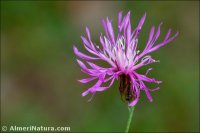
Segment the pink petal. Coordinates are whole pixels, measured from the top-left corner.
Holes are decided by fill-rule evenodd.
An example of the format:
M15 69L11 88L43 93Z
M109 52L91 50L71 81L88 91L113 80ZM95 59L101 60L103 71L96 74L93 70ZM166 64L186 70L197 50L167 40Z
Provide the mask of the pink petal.
M137 28L140 29L141 29L145 21L146 17L146 12L141 19L139 23Z
M151 103L153 101L152 97L149 92L148 90L149 89L145 87L145 92L147 96L147 97Z
M145 75L147 75L152 69L153 68L149 68L146 72Z
M89 56L84 54L79 51L78 50L74 45L73 50L74 48L74 53L79 57L86 60L97 60L101 58L97 58Z
M106 20L102 19L102 24L104 28L106 36L109 37L108 32L107 26L105 21Z
M86 27L86 33L87 35L89 40L91 40L91 37L90 32L88 27Z
M115 44L115 37L112 25L111 21L109 21L108 17L107 20L107 26L110 37L110 39L113 41L111 42Z
M143 25L145 21L146 17L146 12L143 17L141 19L137 27L137 29L135 37L138 38L138 36Z
M94 69L98 69L96 70L101 69L106 69L104 68L103 68L93 63L89 62L86 62Z
M123 28L125 30L128 22L130 18L130 10L125 17L123 19L120 25L120 30L119 28L120 32L119 30L120 33Z
M160 89L160 87L156 87L158 88L149 89L149 91L153 91L152 92Z
M147 82L153 82L159 84L163 82L161 81L159 81L152 78L150 78L144 75L138 74L135 73L139 79L144 81Z
M148 51L147 53L149 53L153 52L157 50L161 47L175 39L178 35L179 34L178 31L175 35L167 40L165 40L161 43L157 45Z
M166 35L164 40L167 40L171 33L171 29L169 29Z
M138 97L132 101L129 105L130 106L135 106L139 100L139 97Z
M81 36L81 38L84 44L90 48L91 48L91 45L85 37Z
M136 97L129 105L130 106L135 106L139 100L140 94L140 90L138 89L138 85L136 81L133 76L134 75L130 75L132 82L132 88L135 93Z
M129 44L131 41L131 26L130 21L129 21L127 29L127 45L129 45ZM128 47L129 46L127 46L127 47Z
M99 77L91 77L93 78L89 78L78 80L78 81L82 83L87 83Z
M82 96L86 96L89 92L93 93L97 91L94 90L99 87L102 83L102 81L103 80L99 79L94 86L93 86L82 93Z
M153 25L150 31L148 40L147 45L148 47L148 45L151 41L153 37L155 28Z
M121 24L122 16L122 12L123 11L119 12L118 17L118 29Z

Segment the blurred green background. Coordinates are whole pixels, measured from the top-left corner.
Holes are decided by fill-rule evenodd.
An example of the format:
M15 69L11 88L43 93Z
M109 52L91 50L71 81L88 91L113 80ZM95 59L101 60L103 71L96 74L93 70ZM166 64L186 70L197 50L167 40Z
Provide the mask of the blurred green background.
M136 26L140 18L146 11L147 17L139 38L139 44L140 51L145 46L151 26L155 24L156 28L162 20L163 24L161 31L161 40L169 28L172 28L173 34L178 30L181 34L171 43L151 55L156 59L158 59L162 62L151 65L138 71L143 74L148 67L153 67L153 71L150 72L150 76L163 81L160 86L161 90L151 93L154 101L150 103L143 92L140 100L135 109L132 126L130 130L139 132L148 131L156 132L161 131L172 132L170 131L191 132L199 131L199 1L171 1L161 2L157 1L143 2L137 1L133 2L129 1L125 2L121 1L117 2L111 1L107 2L103 1L78 1L74 2L70 1L51 1L47 2L43 1L1 1L1 125L8 125L27 126L31 125L56 126L70 126L72 131L83 131L87 132L94 131L113 131L115 132L124 131L128 115L128 110L126 106L120 99L117 81L108 91L97 93L91 102L86 102L91 96L81 97L82 92L93 84L81 84L76 80L86 77L80 70L73 52L74 43L81 51L85 51L81 42L80 35L85 35L85 27L88 26L91 31L93 41L99 44L99 38L100 32L104 33L100 20L107 16L112 19L116 30L117 16L119 11L126 13L130 10L132 26Z

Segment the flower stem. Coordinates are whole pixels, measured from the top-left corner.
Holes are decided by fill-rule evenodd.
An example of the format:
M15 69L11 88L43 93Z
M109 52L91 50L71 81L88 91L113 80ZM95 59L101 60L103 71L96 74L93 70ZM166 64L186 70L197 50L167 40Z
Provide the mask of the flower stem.
M134 106L132 107L128 107L129 111L129 118L128 119L126 128L125 133L128 133L130 126L133 114L134 110Z

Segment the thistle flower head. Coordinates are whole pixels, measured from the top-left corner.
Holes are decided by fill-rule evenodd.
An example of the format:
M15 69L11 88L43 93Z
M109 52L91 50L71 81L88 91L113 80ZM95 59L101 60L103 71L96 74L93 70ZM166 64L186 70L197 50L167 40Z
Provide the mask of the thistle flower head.
M145 92L149 100L152 101L152 96L151 98L150 92L159 89L159 87L151 89L146 86L145 82L155 83L158 84L162 82L151 78L147 77L148 72L153 68L148 68L145 74L140 74L135 71L143 66L148 65L157 61L152 58L149 54L157 50L161 47L170 42L178 36L178 32L173 36L170 37L171 29L169 29L162 42L156 44L156 41L160 34L161 22L156 31L154 26L151 28L146 46L142 52L136 49L139 41L138 38L146 17L146 12L140 20L136 28L133 31L131 27L130 16L130 12L128 12L126 16L122 17L122 11L118 15L118 31L115 35L112 25L112 21L107 18L102 20L102 23L105 31L105 35L100 34L100 42L98 46L92 41L89 29L86 26L86 31L87 37L81 37L85 48L92 56L87 55L81 52L74 45L74 53L80 58L86 61L87 67L81 60L77 60L81 68L82 72L86 73L89 77L89 78L78 80L82 83L87 83L91 81L96 80L96 82L93 86L82 93L82 96L85 96L90 93L94 94L99 91L105 91L111 87L115 80L120 80L120 84L119 89L121 96L123 100L128 102L129 106L134 106L139 100L141 91ZM101 60L106 62L111 66L107 68L95 64L90 61ZM110 82L108 86L103 85L108 82Z

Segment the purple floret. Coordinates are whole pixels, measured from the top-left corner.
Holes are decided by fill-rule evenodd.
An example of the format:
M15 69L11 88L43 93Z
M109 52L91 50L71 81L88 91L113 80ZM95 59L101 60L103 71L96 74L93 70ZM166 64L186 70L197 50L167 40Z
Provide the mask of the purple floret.
M134 106L139 100L141 91L145 92L150 102L152 102L152 98L149 91L159 90L159 87L151 89L146 86L145 82L160 84L162 82L151 78L147 77L148 72L153 68L149 68L143 76L143 74L139 74L135 71L143 66L159 61L153 59L149 54L157 50L161 47L170 42L178 36L178 32L170 38L171 30L170 28L161 43L155 44L156 41L160 35L161 22L157 30L155 33L155 28L153 25L150 31L148 40L146 46L142 52L137 50L138 38L141 30L146 18L146 12L140 20L136 28L132 31L131 27L130 16L130 12L128 12L126 16L122 17L122 11L118 15L118 32L116 36L112 26L112 22L108 18L101 20L105 31L105 35L100 35L100 45L96 45L91 39L90 30L86 27L87 38L81 37L85 48L92 56L87 55L81 52L74 45L74 53L80 58L84 60L87 64L87 67L81 60L77 60L81 68L81 71L89 75L89 78L78 80L82 83L87 83L94 80L98 81L91 87L82 93L82 96L85 96L90 93L94 94L98 91L104 91L110 88L114 82L116 80L120 79L120 90L121 96L125 97L125 99L129 104L129 106ZM97 65L91 62L93 60L101 60L106 62L111 65L108 69ZM107 82L110 83L106 86L102 85Z

